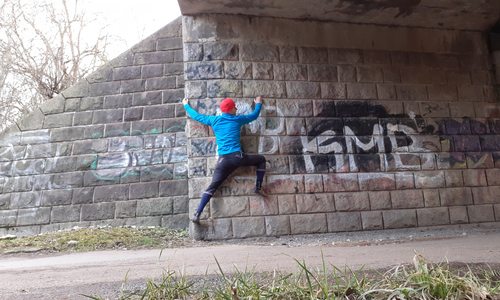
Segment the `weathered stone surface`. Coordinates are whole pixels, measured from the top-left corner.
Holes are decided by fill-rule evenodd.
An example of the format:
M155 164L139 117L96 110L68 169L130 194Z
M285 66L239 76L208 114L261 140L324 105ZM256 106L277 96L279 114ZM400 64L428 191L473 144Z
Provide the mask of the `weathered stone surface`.
M265 217L266 227L266 235L269 236L276 236L276 237L284 235L288 235L291 233L291 229L290 220L289 216L267 216Z
M50 218L51 208L47 207L40 208L36 208L22 209L18 210L17 215L17 221L16 225L19 226L35 225L46 224L50 223Z
M266 197L254 196L249 198L249 207L251 216L257 216L264 215L266 216L279 214L278 200L278 196L270 196Z
M112 185L110 186L104 186L96 187L94 191L94 203L105 202L112 202L119 201L128 200L129 194L129 185Z
M5 227L12 227L16 225L17 217L17 211L13 210L0 210L0 228Z
M94 188L91 188L87 187L85 188L81 188L73 189L72 202L73 204L77 204L92 203L93 199L93 196Z
M472 188L472 195L474 200L474 204L476 205L489 204L499 204L500 202L500 186L489 186L487 187L478 187Z
M391 207L390 192L386 191L381 191L379 192L369 192L370 206L371 209L374 210L390 209Z
M417 227L417 221L416 214L415 210L407 210L399 210L383 211L383 217L385 229L406 228L411 227Z
M153 198L158 197L159 191L159 183L157 182L146 182L144 183L139 183L131 184L130 187L130 199L136 199Z
M278 195L278 200L279 214L284 215L297 213L297 208L296 204L295 195L280 195L279 197Z
M10 201L10 209L31 208L37 207L41 206L42 194L42 192L28 192L24 193L15 193L11 194Z
M80 215L81 207L79 206L58 206L52 208L51 213L50 220L51 218L51 223L74 222L78 222L80 219Z
M304 184L304 180L302 175L271 175L267 177L267 184L266 188L269 193L274 194L302 193L303 193L305 189Z
M365 211L361 212L361 217L363 230L376 230L383 229L384 225L383 224L382 212L378 211Z
M266 231L265 218L263 217L252 217L248 218L232 218L233 234L234 238L245 238L265 235Z
M184 230L188 229L189 225L189 219L187 214L175 214L177 215L173 215L163 216L161 219L161 226L163 227L175 229L180 229Z
M430 188L436 188L445 187L445 179L444 172L440 171L441 172L431 171L428 171L424 172L416 172L414 173L415 181L415 186L417 189Z
M355 193L334 193L335 201L335 207L337 211L351 211L370 210L369 196L367 192L359 192Z
M137 201L121 201L114 204L116 204L115 217L118 218L132 218L136 216Z
M361 190L390 190L396 188L396 183L395 178L393 174L371 173L361 173L358 175L359 181L359 186Z
M450 206L469 205L473 203L472 194L470 188L449 188L445 189L441 189L439 190L441 202L441 206Z
M440 201L439 190L437 189L430 189L428 190L423 190L424 199L425 207L436 207L440 206Z
M165 215L173 213L173 198L169 197L165 198L145 199L137 201L137 205L136 214L138 217L151 216Z
M115 203L101 203L97 204L83 204L81 212L81 221L93 221L100 220L113 219L115 214Z
M291 233L294 234L323 233L328 232L327 219L326 215L323 213L321 214L315 214L291 215L290 217Z
M449 212L450 224L464 224L469 223L468 215L466 206L458 206L454 207L449 207Z
M493 206L491 205L470 205L472 206L467 206L468 215L470 224L471 223L476 223L491 222L495 221Z
M296 195L297 213L301 214L308 213L331 212L335 212L335 205L333 197L333 194L311 194L307 195Z
M477 170L473 170L469 169L470 170L464 170L463 172L464 186L486 186L487 182L485 170L481 170L481 169Z
M358 174L327 174L323 176L324 188L326 192L334 192L355 191L359 190L358 178Z
M326 214L328 225L328 232L336 232L353 231L357 231L362 230L362 226L360 214L359 212L340 212L336 213L330 213Z
M40 109L35 109L28 115L22 118L21 120L16 123L21 131L24 131L41 129L43 124L44 116L44 115Z
M444 207L437 207L435 208L429 208L417 209L418 226L423 226L421 227L430 226L445 225L450 224L448 208Z
M391 195L392 207L397 209L406 208L415 208L424 207L424 201L423 194L421 190L402 190L400 191L390 191Z
M44 206L67 205L68 205L72 203L72 192L74 192L70 189L65 189L67 190L53 190L43 191L43 195L41 205Z

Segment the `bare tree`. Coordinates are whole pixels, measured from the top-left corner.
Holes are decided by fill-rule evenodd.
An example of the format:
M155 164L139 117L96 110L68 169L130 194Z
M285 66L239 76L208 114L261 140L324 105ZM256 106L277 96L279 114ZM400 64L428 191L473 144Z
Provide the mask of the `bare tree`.
M54 0L0 0L0 130L4 128L10 123L15 122L19 117L37 107L45 101L52 98L68 87L74 84L108 61L106 50L111 38L105 32L104 22L96 16L86 16L80 1Z

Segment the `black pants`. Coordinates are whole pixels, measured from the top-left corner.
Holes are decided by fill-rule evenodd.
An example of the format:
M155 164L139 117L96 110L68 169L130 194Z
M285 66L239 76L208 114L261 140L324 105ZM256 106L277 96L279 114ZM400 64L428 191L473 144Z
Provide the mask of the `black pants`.
M239 167L244 166L257 166L257 172L261 171L265 171L266 167L266 161L264 156L256 154L246 154L240 151L235 152L219 156L218 162L215 169L211 183L204 193L206 193L212 196L215 192L229 175L235 170Z

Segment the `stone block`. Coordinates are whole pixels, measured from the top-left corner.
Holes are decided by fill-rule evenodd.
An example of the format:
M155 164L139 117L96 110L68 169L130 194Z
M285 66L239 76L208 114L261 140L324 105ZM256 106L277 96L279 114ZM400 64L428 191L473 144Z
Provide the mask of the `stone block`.
M93 198L94 188L91 188L87 187L85 188L79 188L73 189L72 200L72 204L78 204L91 203L93 202Z
M493 205L470 205L472 206L467 206L468 217L469 219L469 223L477 223L490 222L494 222L495 220Z
M249 216L250 214L249 202L248 197L226 197L224 198L212 198L210 204L211 202L210 208L212 218L219 218L241 216Z
M155 42L157 43L156 50L158 50L162 51L167 50L182 49L183 47L182 38L178 37L173 37L171 38L165 38L159 39Z
M324 99L346 99L347 96L346 91L346 85L343 83L323 83L322 81L321 86L321 97Z
M297 207L296 202L295 195L282 195L278 196L278 202L279 214L281 215L296 214L297 212Z
M172 65L173 66L177 67L174 69L178 70L180 65L181 69L181 73L179 74L183 74L183 64L171 64L166 65L160 64L156 64L158 65L145 65L141 67L138 67L140 71L141 76L139 77L135 77L136 80L137 79L142 77L143 78L147 78L160 77L164 75L172 75L176 75L177 72L173 71L173 73L171 73L170 69L168 74L167 73L164 69L168 66L169 66L173 69ZM130 79L134 79L134 78L128 78Z
M233 236L235 238L247 238L251 237L264 236L266 232L266 226L264 217L253 217L249 218L232 218Z
M279 215L278 198L277 196L259 197L261 196L254 196L249 198L249 207L251 216L259 216L263 215L267 216L272 215Z
M11 194L0 194L0 210L7 209L10 205Z
M260 61L265 62L279 62L279 52L277 46L269 45L247 44L242 44L240 50L240 59L243 61L249 61L256 62Z
M362 211L361 214L362 226L363 230L379 230L384 228L382 214L382 212L378 211Z
M104 104L104 97L86 97L81 99L80 108L81 111L87 111L91 110L102 109Z
M173 105L169 104L165 105L159 105L144 107L144 120L160 119L167 118L173 118L175 115L175 109Z
M185 196L173 197L171 197L173 202L173 214L181 214L188 213L189 211L189 199L186 194Z
M335 212L335 204L333 194L308 194L304 195L296 195L296 199L297 211L299 214L310 213L331 212Z
M372 173L358 173L359 182L359 186L360 190L371 190L369 191L378 190L391 190L396 188L396 183L395 179L394 174Z
M228 80L212 80L207 82L207 93L208 97L214 98L218 97L220 98L237 97L241 97L243 94L242 85L242 81Z
M62 95L58 95L53 98L47 101L43 104L40 106L40 110L46 115L51 114L63 113L65 105L65 100L63 96Z
M75 222L81 221L80 220L80 215L81 207L79 206L59 206L57 207L53 207L51 211L51 215L50 219L51 223Z
M121 82L117 81L118 82L104 82L92 83L89 85L90 89L90 93L89 94L91 97L108 95L112 95L119 94L120 92Z
M286 82L286 89L288 98L297 99L302 99L321 98L320 83L314 82Z
M44 224L48 224L50 221L51 208L47 207L40 208L19 209L17 213L17 221L16 225L18 226L39 225Z
M124 80L137 79L141 78L141 67L139 66L132 66L134 67L129 67L113 68L113 80Z
M179 103L184 98L185 94L184 89L178 89L174 90L171 90L163 91L163 102L164 104L169 103ZM183 105L182 108L183 109L184 109Z
M259 96L271 98L286 98L286 86L284 82L270 81L243 81L243 97L254 97Z
M103 107L106 109L110 109L127 108L131 106L132 106L133 95L131 94L126 94L124 95L109 95L104 97Z
M412 227L417 227L417 222L416 211L412 209L408 209L404 210L397 210L383 211L383 216L385 230L386 229L407 228Z
M291 234L303 234L320 233L324 233L328 232L327 219L326 215L323 213L319 214L315 214L291 215L290 218Z
M493 186L499 186L500 184L500 169L487 169L486 172L487 181L488 185Z
M347 86L347 99L359 100L370 99L377 99L377 93L376 86L375 84L359 83L348 83Z
M415 184L413 176L413 173L395 173L396 187L396 189L400 190L401 189L411 189L415 188Z
M414 172L415 183L415 187L418 189L431 188L436 188L445 187L445 175L443 171L426 171L422 172Z
M315 175L305 175L305 187L306 193L320 193L324 191L324 188L322 179L323 179L321 175L317 174Z
M326 214L328 225L328 232L343 232L358 231L362 230L362 225L360 212L339 212L335 213L330 213Z
M136 199L153 198L158 197L159 191L159 182L142 182L140 183L135 183L130 185L130 199Z
M439 190L437 189L432 189L428 190L423 190L424 199L425 205L425 207L436 207L440 206L440 201Z
M78 141L73 144L73 155L78 155L96 153L100 153L107 152L108 150L108 145L109 141L107 140L101 139L103 140L94 140Z
M176 87L176 78L174 77L159 77L157 78L150 78L146 79L145 84L145 91L163 90L166 89L175 89Z
M499 204L495 204L494 207L494 212L496 220L496 221L500 221L500 206Z
M338 211L351 211L370 210L369 196L367 192L359 192L355 193L334 193L335 201L335 209Z
M74 192L70 189L65 189L67 190L49 190L43 191L43 193L41 205L45 206L68 205L72 203L72 192Z
M288 235L291 234L290 216L267 216L265 217L266 231L266 235L268 236L272 236L276 237L284 235Z
M489 204L499 204L500 202L500 186L489 186L487 187L476 187L472 188L472 196L474 200L474 204L476 205ZM466 204L470 204L472 203L468 203Z
M190 222L187 214L178 214L174 215L164 216L161 219L161 226L163 227L175 229L180 229L185 230L189 228L189 224Z
M94 111L93 118L93 124L114 123L118 123L123 121L123 109L113 109L111 110L104 110Z
M56 174L52 176L48 176L47 178L40 178L40 180L36 180L34 188L42 190L50 188L60 189L75 188L82 187L83 183L84 173L82 172L72 172L66 173Z
M449 207L449 212L450 224L465 224L469 223L467 208L466 206L457 206L453 207Z
M73 126L88 125L92 124L93 114L94 113L90 111L87 111L83 112L76 112L74 115L73 122Z
M137 93L133 94L132 105L135 106L144 106L149 105L162 104L162 92L160 91L152 91L154 92L149 92Z
M145 142L141 136L133 136L131 137L125 137L109 139L109 152L120 152L125 151L138 150L143 148L158 148L156 147L148 147ZM168 144L161 144L157 147L168 147L171 145L166 142ZM151 137L144 137L144 139L152 138L156 138L159 136L155 136ZM76 142L75 145L76 147Z
M96 187L94 193L94 203L105 202L112 202L119 201L128 200L129 194L129 185L111 185L109 186L104 186Z
M153 166L151 165L140 168L140 181L143 182L147 182L165 180L171 180L173 177L173 165L169 164L170 165L161 164L163 165L159 165Z
M115 203L116 207L115 212L115 217L118 218L135 218L136 216L137 201L120 201Z
M321 176L323 176L324 188L325 192L334 192L355 191L359 190L358 178L358 174L326 174Z
M445 171L445 175L446 187L462 187L464 184L462 173L462 171L456 170L451 170L449 171Z
M21 176L34 175L44 173L44 172L46 168L46 161L43 159L39 159L35 160L26 160L14 161L13 163L12 170L12 174L15 176Z
M92 204L83 204L81 212L81 221L95 221L100 220L113 219L115 215L115 203L109 202L104 203Z
M151 120L149 121L142 121L132 122L131 136L132 135L141 135L154 134L158 134L163 132L163 121L161 120Z
M328 62L334 64L347 64L349 65L354 64L363 63L363 54L362 50L352 49L335 49L329 48L328 51Z
M446 225L450 224L448 208L444 207L437 207L433 208L429 208L417 209L418 226L421 227L431 226Z
M155 51L157 52L140 53L136 53L134 56L134 65L141 65L162 64L170 63L174 62L174 53L171 51Z
M269 194L285 194L294 193L299 194L305 191L304 183L304 179L303 175L268 175L267 178L267 184L266 188Z
M274 80L300 81L308 81L308 69L307 65L303 64L274 64L273 70L274 72Z
M252 70L253 74L252 78L254 79L261 80L271 80L274 78L273 71L273 64L271 63L253 63Z
M104 137L112 137L129 136L131 129L130 131L131 126L130 121L126 123L107 124L105 127Z
M310 64L312 65L308 65L307 72L309 81L317 81L336 82L338 81L337 66L327 65L321 65L323 64L316 65Z
M57 114L49 115L45 116L45 120L43 122L43 128L52 128L67 127L72 125L73 123L73 119L74 113L64 113L62 114Z
M232 219L228 218L229 219L216 219L209 223L203 224L202 222L201 226L198 226L193 223L189 223L190 229L190 236L200 236L201 238L210 240L215 239L221 240L222 239L229 239L233 238L233 228Z
M457 90L456 86L440 85L430 85L427 87L428 93L428 99L432 101L458 101L458 97Z
M369 194L370 208L373 210L391 209L391 205L390 192L388 191L380 191L378 192L368 192Z
M397 85L396 88L397 99L399 100L408 101L419 101L426 100L428 99L427 95L427 91L425 86L417 85Z
M183 53L184 61L202 61L204 56L203 49L203 44L199 43L184 43L183 48Z
M194 62L186 63L185 68L185 79L189 80L212 79L224 78L224 71L222 63L223 62L217 61L208 62L204 61L205 62Z
M399 191L390 191L391 195L392 207L393 209L416 208L424 207L424 201L423 194L421 190L403 190Z
M121 81L121 93L125 93L144 92L146 89L146 80L142 79L133 79L135 80L131 80Z
M383 64L387 65L391 65L391 52L387 51L375 50L363 50L363 52L364 64L369 65L379 65Z
M356 68L357 70L357 82L364 83L374 83L372 82L380 83L384 82L384 78L383 69L380 67L366 66L361 66Z
M12 210L13 209L32 208L41 206L42 198L42 192L26 192L24 193L14 193L10 195L10 204L9 208Z
M228 62L224 62L224 70L225 78L228 79L252 79L253 70L252 69L252 63L244 62L236 62L226 61Z
M488 185L487 182L485 170L481 169L469 169L463 171L463 175L464 185L467 186L484 186Z
M0 210L0 228L5 227L12 227L16 226L17 216L17 210Z
M394 85L389 85L377 84L377 91L378 99L388 99L386 100L393 99L397 99L397 97L396 90Z
M22 131L34 130L41 129L43 124L44 118L45 117L41 110L37 108L37 109L33 110L30 114L21 118L19 122L18 120L16 123L19 129Z
M189 180L189 194L188 194L190 199L197 198L201 198L202 195L211 182L211 178L207 177L203 178L193 178Z
M446 189L440 189L439 192L442 206L456 206L469 205L473 204L472 192L470 188L448 188Z
M149 216L154 216L172 214L173 212L173 198L169 197L164 198L146 199L137 201L136 216L140 217Z
M85 80L80 80L78 83L74 84L61 92L62 96L66 99L72 98L76 98L85 97L89 95L89 85L87 81Z

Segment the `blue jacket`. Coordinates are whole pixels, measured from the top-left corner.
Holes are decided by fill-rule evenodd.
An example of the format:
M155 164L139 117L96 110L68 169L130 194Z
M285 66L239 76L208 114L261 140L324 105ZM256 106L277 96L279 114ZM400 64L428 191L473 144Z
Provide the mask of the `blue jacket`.
M238 151L241 151L240 139L241 137L241 127L257 119L260 113L262 104L261 103L257 103L254 111L248 115L233 115L225 113L219 116L211 116L200 114L193 110L187 103L184 107L188 113L194 120L210 126L212 127L215 134L218 147L218 154L222 155Z

